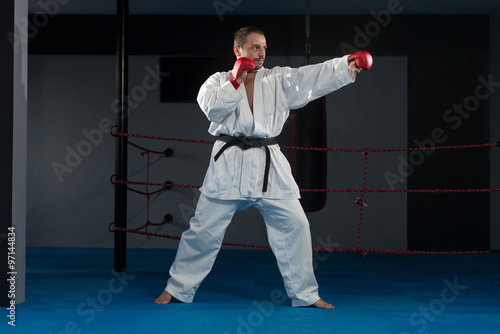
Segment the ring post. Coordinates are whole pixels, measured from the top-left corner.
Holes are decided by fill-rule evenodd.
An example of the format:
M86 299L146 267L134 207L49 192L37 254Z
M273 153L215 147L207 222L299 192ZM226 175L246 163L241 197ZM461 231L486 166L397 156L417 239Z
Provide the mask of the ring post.
M128 91L128 60L127 35L129 8L129 0L117 0L117 85L118 109L117 114L117 131L123 133L128 133L128 105L127 101ZM115 184L115 227L127 228L127 184ZM115 173L118 180L127 181L127 153L128 137L119 135L116 140ZM120 231L115 231L114 236L114 272L126 272L126 232Z

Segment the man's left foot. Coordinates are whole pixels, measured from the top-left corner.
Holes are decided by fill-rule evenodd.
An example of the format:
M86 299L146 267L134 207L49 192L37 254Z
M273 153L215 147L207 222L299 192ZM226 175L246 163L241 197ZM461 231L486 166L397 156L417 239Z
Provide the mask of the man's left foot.
M311 307L319 308L324 309L334 309L334 306L328 303L327 303L321 299L318 300L318 301L311 305Z

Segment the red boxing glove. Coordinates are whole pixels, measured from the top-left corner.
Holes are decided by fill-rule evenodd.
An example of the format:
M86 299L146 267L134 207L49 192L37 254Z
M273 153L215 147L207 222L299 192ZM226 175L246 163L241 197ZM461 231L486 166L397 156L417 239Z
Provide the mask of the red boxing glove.
M236 82L236 79L239 77L243 70L247 70L247 73L251 73L255 68L255 64L254 64L253 60L250 59L245 57L239 57L236 61L233 68L232 73L233 75L230 81L236 90L241 85Z
M372 67L373 63L373 60L371 54L365 51L360 51L353 54L352 54L348 57L348 61L354 60L355 64L358 69L368 70Z

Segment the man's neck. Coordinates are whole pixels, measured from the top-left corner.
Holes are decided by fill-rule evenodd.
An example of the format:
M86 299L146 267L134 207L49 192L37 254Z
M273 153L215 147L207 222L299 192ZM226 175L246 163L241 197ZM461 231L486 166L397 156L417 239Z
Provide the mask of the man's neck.
M244 82L246 83L247 82L251 81L255 79L255 76L256 74L254 70L252 73L248 73L248 74Z

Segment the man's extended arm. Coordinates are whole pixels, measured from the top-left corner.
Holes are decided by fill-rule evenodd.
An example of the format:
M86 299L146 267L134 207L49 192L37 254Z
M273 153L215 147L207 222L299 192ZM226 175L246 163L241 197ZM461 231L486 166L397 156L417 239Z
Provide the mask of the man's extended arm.
M311 101L328 94L348 84L354 82L356 73L350 70L347 59L348 55L343 57L329 60L323 63L305 66L294 69L288 69L283 75L282 86L287 96L289 109L297 109L302 107Z

